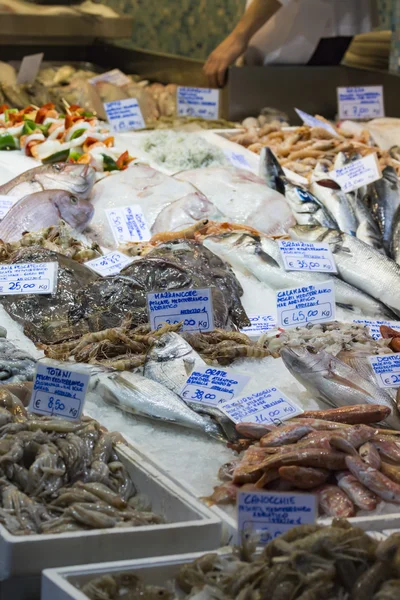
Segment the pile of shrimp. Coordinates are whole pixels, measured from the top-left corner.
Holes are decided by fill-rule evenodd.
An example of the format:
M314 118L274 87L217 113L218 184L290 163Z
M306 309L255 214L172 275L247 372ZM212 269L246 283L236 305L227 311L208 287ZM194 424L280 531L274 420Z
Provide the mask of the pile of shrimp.
M268 146L274 153L282 166L291 170L304 177L309 179L318 161L331 169L338 153L343 152L350 155L356 153L362 156L377 152L380 168L390 165L400 174L400 162L394 159L389 152L381 150L372 144L369 134L365 129L357 139L335 127L336 136L322 127L314 127L304 126L293 128L283 128L281 123L273 122L259 129L249 128L245 132L235 133L229 140L235 142L258 154L264 146Z

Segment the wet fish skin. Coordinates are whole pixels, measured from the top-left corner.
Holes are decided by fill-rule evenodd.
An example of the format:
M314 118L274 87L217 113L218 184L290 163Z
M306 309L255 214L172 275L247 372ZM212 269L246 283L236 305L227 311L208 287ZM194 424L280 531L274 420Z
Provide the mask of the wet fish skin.
M356 237L362 241L376 249L378 251L384 253L382 236L379 228L373 218L370 211L361 200L357 192L348 193L347 196L355 214L358 222L356 233Z
M316 196L303 186L293 184L287 178L283 179L285 192L285 196L293 212L298 224L305 225L314 225L319 224L326 227L339 229L337 223L329 211Z
M322 350L315 354L313 354L304 348L295 349L283 348L280 353L285 365L294 377L312 393L329 405L334 407L361 404L381 404L391 408L391 415L386 418L384 423L395 429L400 429L400 417L393 399L382 389L362 377L353 369L335 357Z
M290 229L290 234L293 239L299 239L307 241L316 241L328 243L334 256L339 278L376 299L385 305L398 316L400 315L400 266L386 256L356 238L341 232L317 226L296 226Z
M56 163L51 165L43 165L26 171L0 187L0 195L8 195L21 198L29 194L51 189L65 190L77 195L83 199L87 199L91 193L95 180L95 171L90 165L76 165L64 163Z
M24 232L41 230L53 225L58 225L60 219L78 231L82 231L93 216L94 210L92 204L84 200L80 199L70 192L62 190L47 190L27 195L22 198L9 210L0 224L0 239L6 242L19 241Z
M318 493L319 504L323 514L333 517L342 518L348 518L354 516L355 512L355 508L353 503L346 493L336 485L324 484L314 492Z
M400 183L396 173L393 167L387 166L382 172L382 178L371 184L368 188L366 201L381 231L383 242L383 246L386 252L390 255L391 249L394 220L395 214L400 206Z
M346 465L350 472L368 489L376 494L380 498L389 502L400 504L400 485L394 482L379 471L368 465L359 458L351 456L346 456Z
M264 179L269 187L282 194L285 195L285 185L283 179L285 174L279 162L273 152L267 145L261 148L259 164L259 176Z

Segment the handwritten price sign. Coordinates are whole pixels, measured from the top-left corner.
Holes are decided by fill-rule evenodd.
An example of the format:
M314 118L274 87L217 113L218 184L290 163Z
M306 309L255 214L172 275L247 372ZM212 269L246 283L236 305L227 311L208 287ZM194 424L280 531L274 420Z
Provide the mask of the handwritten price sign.
M52 262L50 263L26 263L6 265L0 265L0 295L33 294L50 294L54 292L57 280L57 274L58 262Z

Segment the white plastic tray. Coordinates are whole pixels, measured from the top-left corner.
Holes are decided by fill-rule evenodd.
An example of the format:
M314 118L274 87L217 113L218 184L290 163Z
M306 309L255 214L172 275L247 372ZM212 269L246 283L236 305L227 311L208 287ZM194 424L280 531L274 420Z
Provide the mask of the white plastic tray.
M0 580L15 576L23 576L40 575L41 571L46 568L82 564L96 563L112 560L122 560L214 549L220 545L222 525L219 519L205 506L172 482L142 456L126 446L119 446L118 451L119 457L128 470L138 491L149 499L155 512L164 516L168 522L167 524L69 533L48 535L13 536L4 527L0 525Z

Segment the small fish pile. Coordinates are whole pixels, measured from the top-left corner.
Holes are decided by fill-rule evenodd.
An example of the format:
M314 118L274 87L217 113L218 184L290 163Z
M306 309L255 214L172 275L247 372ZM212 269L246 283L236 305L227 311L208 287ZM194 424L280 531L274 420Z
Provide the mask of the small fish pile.
M381 500L400 505L400 441L399 432L378 428L374 423L387 422L391 408L378 404L370 404L361 406L346 406L336 409L308 411L280 426L262 424L240 423L235 428L244 438L229 446L244 453L240 457L220 468L219 477L225 483L216 487L212 495L206 499L209 503L225 504L234 503L238 491L265 489L282 491L299 490L310 490L318 496L321 514L333 517L350 517L355 515L357 510L373 511Z
M10 392L1 393L0 423L0 522L14 535L53 534L94 529L140 526L165 522L162 517L152 512L147 501L137 493L134 483L116 452L116 446L122 439L119 434L104 432L96 421L84 417L80 423L72 423L63 419L27 415L24 405Z
M173 597L199 600L251 598L255 600L269 599L306 600L397 600L400 592L400 534L394 533L386 539L379 542L360 528L351 526L345 519L335 519L331 526L307 525L296 526L268 543L261 554L257 555L248 543L225 553L209 553L181 566L174 580L165 582L162 588L143 583L133 571L115 571L90 580L82 586L81 591L91 600L114 600L118 598L154 600L169 600Z

